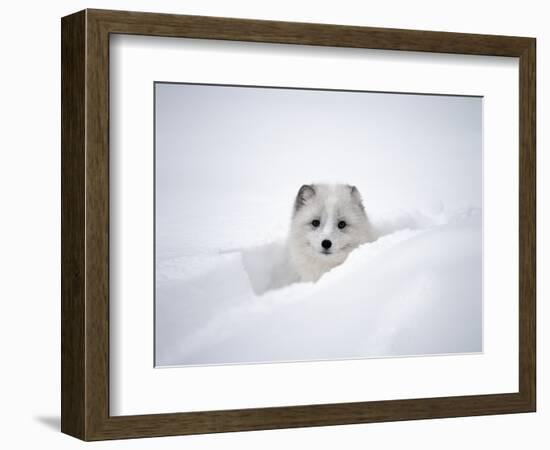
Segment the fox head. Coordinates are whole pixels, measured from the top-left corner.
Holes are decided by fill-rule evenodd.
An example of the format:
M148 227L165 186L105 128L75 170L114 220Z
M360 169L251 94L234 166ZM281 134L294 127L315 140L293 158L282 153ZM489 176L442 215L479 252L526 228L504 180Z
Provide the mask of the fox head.
M357 188L353 186L342 184L331 185L327 184L307 184L300 188L295 199L290 236L292 251L303 257L303 264L309 260L311 264L317 264L328 269L342 263L346 259L350 252L363 243L370 240L370 227L361 196Z

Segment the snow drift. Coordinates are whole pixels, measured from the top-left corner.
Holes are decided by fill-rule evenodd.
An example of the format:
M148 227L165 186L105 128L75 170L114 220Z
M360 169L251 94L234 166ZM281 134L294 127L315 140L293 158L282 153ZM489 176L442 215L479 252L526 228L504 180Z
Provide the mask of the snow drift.
M399 212L372 218L379 239L354 250L345 263L326 274L316 283L298 283L285 286L284 281L278 279L284 243L277 241L249 248L200 253L189 256L167 256L157 261L156 312L156 366L273 362L481 352L482 348L482 260L481 211L472 207L450 214L436 208L435 213Z

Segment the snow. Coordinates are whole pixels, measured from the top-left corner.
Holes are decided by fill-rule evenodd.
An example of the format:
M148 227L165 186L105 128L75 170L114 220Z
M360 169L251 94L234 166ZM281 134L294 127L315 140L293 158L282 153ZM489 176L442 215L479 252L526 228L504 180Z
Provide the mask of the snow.
M240 250L168 259L161 264L157 281L156 354L157 365L191 365L313 360L481 352L481 213L479 209L468 209L453 214L395 213L373 220L380 236L375 242L364 245L353 252L345 263L326 274L316 283L299 283L256 294L274 276L282 250L281 242Z

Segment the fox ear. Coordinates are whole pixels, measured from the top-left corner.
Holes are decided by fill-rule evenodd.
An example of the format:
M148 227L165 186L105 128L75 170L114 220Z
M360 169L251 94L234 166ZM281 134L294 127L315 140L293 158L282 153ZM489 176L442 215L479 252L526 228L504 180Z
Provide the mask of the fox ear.
M294 211L298 211L300 208L306 204L308 200L312 198L316 194L314 187L311 185L302 185L298 192L295 200Z
M361 195L356 187L357 186L349 186L350 190L350 193L352 197L363 210L364 210L363 201Z

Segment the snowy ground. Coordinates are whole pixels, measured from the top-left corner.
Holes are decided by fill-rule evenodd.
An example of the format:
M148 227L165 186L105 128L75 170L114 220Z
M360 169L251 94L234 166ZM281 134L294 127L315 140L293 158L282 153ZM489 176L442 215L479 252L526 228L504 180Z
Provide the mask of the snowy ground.
M299 283L258 295L254 293L272 276L280 248L277 242L246 249L208 253L164 259L157 265L156 318L156 365L212 364L286 361L480 352L482 339L481 276L481 214L479 209L467 209L453 214L393 213L375 221L380 238L355 250L344 264L328 273L317 283Z

